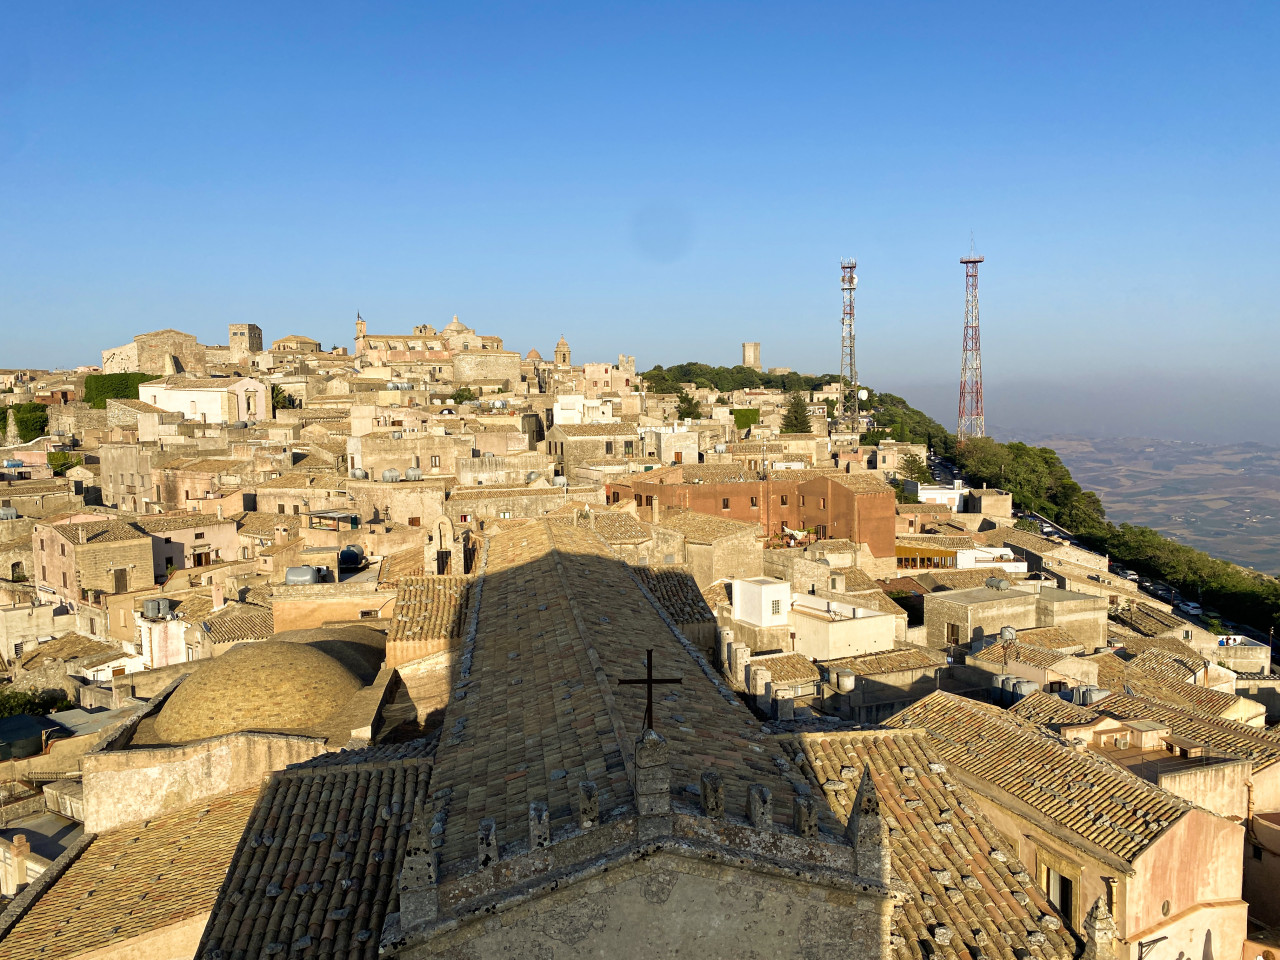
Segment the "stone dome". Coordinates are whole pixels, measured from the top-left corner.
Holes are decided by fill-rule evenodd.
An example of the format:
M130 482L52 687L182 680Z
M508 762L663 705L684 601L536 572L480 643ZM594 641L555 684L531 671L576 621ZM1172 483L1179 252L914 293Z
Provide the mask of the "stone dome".
M525 359L530 360L541 360L542 357L539 351L535 348L528 350L528 352Z
M183 743L243 730L305 730L320 724L349 702L354 693L363 686L355 673L329 655L306 644L270 640L239 644L190 675L171 695L155 719L155 736L169 743Z

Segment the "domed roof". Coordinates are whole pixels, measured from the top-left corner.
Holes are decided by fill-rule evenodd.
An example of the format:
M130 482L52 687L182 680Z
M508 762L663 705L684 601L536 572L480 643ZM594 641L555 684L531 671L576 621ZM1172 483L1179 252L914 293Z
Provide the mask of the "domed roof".
M461 324L457 315L455 314L450 323L443 328L442 332L455 332L467 329L465 325Z
M192 674L172 694L155 719L155 734L168 743L183 743L243 730L305 730L323 722L349 701L362 684L353 672L329 655L306 644L271 640L239 644Z
M556 345L556 349L568 349L569 345L563 334Z
M532 348L526 355L526 359L531 360L541 360L542 358L541 354L536 348Z

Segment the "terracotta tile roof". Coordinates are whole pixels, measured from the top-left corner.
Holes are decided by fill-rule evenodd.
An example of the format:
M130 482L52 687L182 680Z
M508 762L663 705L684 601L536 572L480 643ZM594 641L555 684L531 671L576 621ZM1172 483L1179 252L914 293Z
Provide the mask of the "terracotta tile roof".
M926 570L913 573L914 578L923 586L932 591L940 589L959 590L972 589L985 586L986 580L992 578L1011 580L1011 575L1002 567L956 570Z
M445 716L432 784L443 827L438 854L442 883L474 869L479 821L494 818L499 846L528 840L528 803L535 799L548 803L551 835L573 824L577 783L589 779L597 785L600 810L606 819L632 815L635 801L626 766L646 708L643 685L619 686L617 680L644 676L646 649L654 649L655 674L683 677L683 684L654 694L655 726L667 740L673 791L699 782L702 772L713 764L724 782L726 809L745 809L749 784L759 781L772 791L776 820L787 823L796 791L761 746L760 723L682 645L605 542L587 530L539 521L493 535L489 544L474 647L463 654Z
M1065 546L1062 542L1050 539L1012 527L999 527L975 536L988 546L1000 546L1017 547L1041 555L1051 554Z
M0 960L53 960L78 956L164 928L210 910L259 791L255 789L220 798L98 836L57 882L37 901L0 944Z
M829 479L834 483L858 493L871 493L880 494L893 492L893 488L884 480L872 472L858 473L846 473L838 472L829 475Z
M1138 602L1117 611L1112 615L1116 621L1144 636L1154 637L1187 627L1187 622L1180 618L1148 604Z
M973 539L968 536L912 535L900 535L895 538L895 544L900 547L911 547L941 550L950 550L973 549L975 545Z
M149 535L130 524L119 520L110 520L75 522L56 525L53 529L69 542L73 544L87 543L94 544L113 542L123 542L149 539Z
M277 525L289 528L292 537L301 529L302 521L300 516L253 512L243 512L234 516L240 535L269 539L275 538Z
M450 493L448 500L470 501L492 499L550 498L560 501L574 493L580 494L596 491L599 487L587 486L561 487L549 486L495 487L486 485L482 487L455 487Z
M393 585L408 577L422 577L425 573L425 554L423 545L416 545L396 551L384 557L378 571L378 581L380 585Z
M379 954L379 938L385 917L399 910L398 878L414 817L422 811L432 767L418 746L399 745L327 755L312 762L274 774L264 787L217 898L196 957L254 958L277 955L374 960Z
M727 537L748 535L757 536L759 532L758 525L699 513L692 511L670 512L663 516L658 526L679 532L690 542L701 543L710 543Z
M633 437L637 436L636 424L626 422L607 424L557 424L550 429L559 431L568 438L596 437Z
M720 603L729 603L728 585L727 581L717 581L717 582L700 591L707 605L713 612Z
M204 624L208 625L207 633L214 644L233 643L268 639L275 634L274 616L271 609L263 609L255 604L231 604L199 621L202 629Z
M890 837L891 867L899 897L891 919L890 943L893 960L970 960L974 958L1072 958L1076 943L1012 849L981 812L967 790L951 774L944 751L937 742L917 730L799 734L794 741L796 759L816 795L824 797L838 820L845 823L851 813L857 785L867 767L879 794Z
M149 534L160 534L178 530L218 526L235 523L229 518L224 519L213 515L187 512L185 513L157 515L140 517L133 521L133 525Z
M399 583L387 641L408 641L430 639L460 639L463 635L470 604L471 581L464 577L419 576L403 578Z
M816 682L821 679L821 673L811 660L803 655L791 652L753 656L751 662L753 666L759 665L770 671L772 681L776 684L795 684Z
M688 464L672 469L681 471L685 483L711 483L756 482L760 480L760 474L756 471L750 471L738 464Z
M1255 772L1271 766L1280 760L1280 731L1258 728L1236 721L1220 718L1210 718L1192 710L1149 699L1121 694L1115 694L1093 705L1093 711L1122 719L1151 719L1167 724L1174 735L1186 738L1252 761Z
M1073 704L1054 694L1044 691L1035 691L1010 708L1009 713L1035 723L1047 726L1057 726L1090 722L1097 717L1096 711L1088 707Z
M947 504L925 503L917 504L897 504L896 509L897 514L901 516L922 515L951 514L951 509Z
M1040 647L1052 649L1062 649L1082 646L1079 640L1074 637L1062 627L1054 626L1021 629L1016 632L1018 641ZM1090 650L1085 652L1094 652Z
M821 664L832 674L840 670L851 670L855 675L868 676L918 669L928 669L945 665L945 655L925 648L911 647L877 652L825 661Z
M936 692L885 721L889 727L924 727L939 743L939 752L945 760L962 768L992 789L994 798L1011 797L1124 860L1131 862L1166 828L1191 808L1189 804L1090 754L1081 754L1051 734L1040 735L999 711L945 692Z
M277 477L261 481L257 485L260 490L276 490L305 489L339 491L346 489L346 476L336 473L295 472L297 473L284 473Z
M680 624L713 621L714 616L696 582L688 570L679 567L653 568L637 567L635 573L673 619Z
M967 659L976 662L995 665L1016 662L1042 669L1050 669L1064 659L1070 659L1070 655L1058 650L1035 646L1015 640L993 643Z
M40 668L46 662L75 660L102 655L115 651L122 654L122 651L110 644L91 639L77 633L71 632L53 640L40 644L28 653L24 653L20 661L21 667L26 670L34 670Z
M1180 657L1165 651L1150 649L1139 653L1128 665L1129 671L1140 671L1151 677L1172 683L1189 683L1206 664L1205 660L1194 653L1187 657Z

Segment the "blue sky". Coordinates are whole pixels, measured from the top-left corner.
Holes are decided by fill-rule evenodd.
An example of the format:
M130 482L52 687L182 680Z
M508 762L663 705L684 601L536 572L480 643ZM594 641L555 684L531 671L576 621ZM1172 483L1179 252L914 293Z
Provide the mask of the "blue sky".
M524 351L567 334L580 361L634 352L642 366L691 359L736 363L742 339L761 340L765 363L819 372L838 366L839 257L859 258L859 369L873 386L937 397L935 415L951 418L963 313L963 255L972 231L984 263L981 290L988 415L1048 430L1107 425L1107 403L1058 423L1047 395L1131 393L1146 400L1135 429L1190 436L1221 430L1225 398L1252 411L1241 430L1273 429L1280 341L1276 313L1279 7L1268 4L844 4L529 4L8 4L0 17L0 366L93 362L99 350L143 331L172 325L224 343L227 322L259 322L269 339L294 332L349 344L356 310L380 331L460 318Z

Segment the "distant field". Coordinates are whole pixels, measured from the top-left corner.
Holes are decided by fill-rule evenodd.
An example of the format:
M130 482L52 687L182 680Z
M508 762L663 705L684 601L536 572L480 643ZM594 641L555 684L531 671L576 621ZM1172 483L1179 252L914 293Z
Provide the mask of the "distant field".
M1080 485L1101 495L1110 520L1149 526L1177 540L1221 558L1280 576L1280 449L1259 444L1215 446L1139 438L1093 439L1062 435L1017 438L1021 441L1055 449Z

